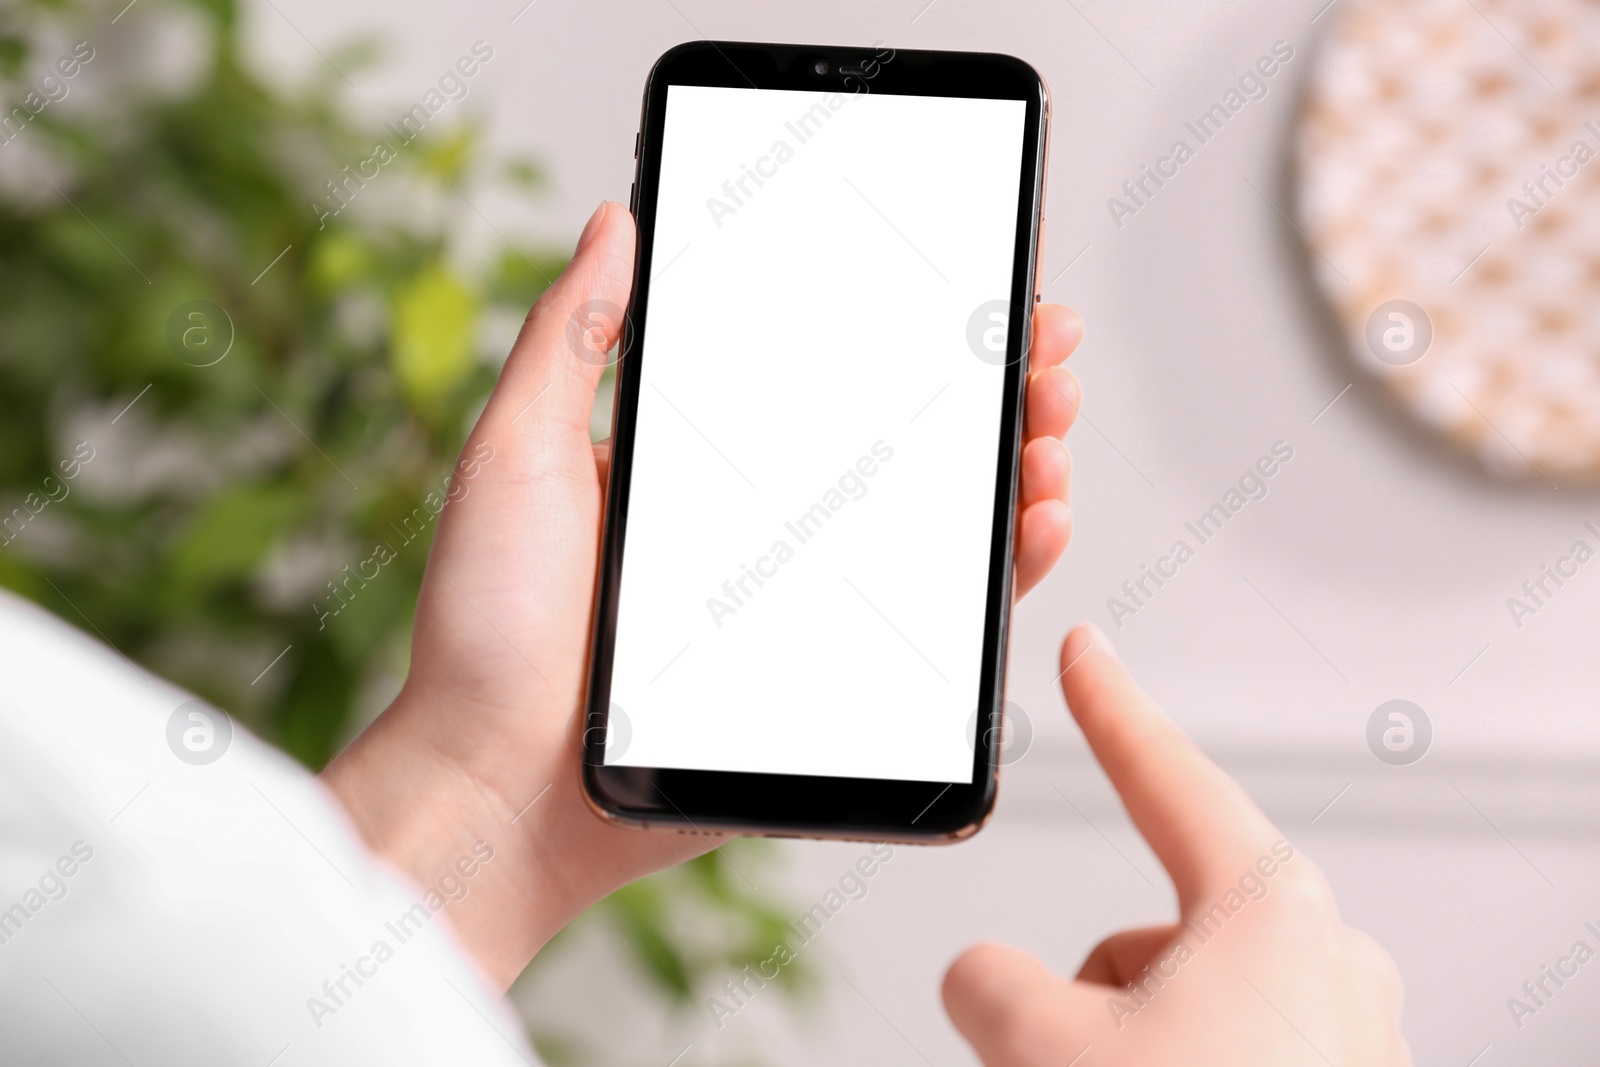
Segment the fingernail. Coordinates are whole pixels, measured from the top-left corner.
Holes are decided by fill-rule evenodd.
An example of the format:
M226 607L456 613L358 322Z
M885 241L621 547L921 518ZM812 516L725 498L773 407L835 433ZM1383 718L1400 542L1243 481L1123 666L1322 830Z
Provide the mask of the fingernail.
M597 233L609 207L609 201L602 201L590 218L580 236L574 252L574 256L580 255L592 241Z

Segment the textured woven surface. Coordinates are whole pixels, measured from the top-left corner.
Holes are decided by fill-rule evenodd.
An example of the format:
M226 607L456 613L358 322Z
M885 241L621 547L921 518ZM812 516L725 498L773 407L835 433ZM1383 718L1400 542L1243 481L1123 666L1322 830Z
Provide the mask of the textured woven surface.
M1345 327L1353 357L1395 393L1414 418L1472 453L1496 475L1553 482L1600 481L1600 3L1566 0L1347 0L1337 8L1309 88L1298 142L1298 208L1319 281ZM1425 354L1405 366L1377 358L1368 335L1373 311L1391 300L1409 300L1425 311L1434 335Z

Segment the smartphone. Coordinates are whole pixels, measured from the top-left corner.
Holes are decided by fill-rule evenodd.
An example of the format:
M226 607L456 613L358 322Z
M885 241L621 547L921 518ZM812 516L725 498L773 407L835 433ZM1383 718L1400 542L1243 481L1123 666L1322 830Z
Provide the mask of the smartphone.
M1042 215L1049 94L1031 66L1001 54L704 42L676 46L655 64L645 89L632 205L639 231L634 286L616 359L612 444L585 703L582 778L591 807L617 824L707 832L926 842L958 840L979 830L996 801L1023 402Z

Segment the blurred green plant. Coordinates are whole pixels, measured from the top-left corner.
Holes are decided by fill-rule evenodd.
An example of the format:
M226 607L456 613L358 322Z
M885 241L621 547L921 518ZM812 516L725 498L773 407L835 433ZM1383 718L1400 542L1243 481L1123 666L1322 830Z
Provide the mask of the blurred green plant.
M386 188L330 216L328 184L393 136L348 117L335 69L290 92L254 76L240 50L239 13L232 0L146 0L137 8L57 0L26 0L0 8L0 96L7 110L0 146L0 520L0 583L101 636L128 656L232 713L315 770L392 694L405 670L412 612L433 528L427 527L330 620L312 605L335 604L332 584L395 535L447 473L493 382L508 336L493 337L493 324L514 326L564 264L565 256L507 248L470 269L456 243L467 189L489 174L470 126L436 129L403 146L370 182ZM698 984L766 957L782 920L771 903L734 885L725 857L717 853L623 890L598 908L663 998L689 1005ZM140 78L169 64L148 28L165 19L205 42L193 70L178 78ZM538 189L540 172L525 160L498 168L506 188ZM696 911L717 916L728 937L687 939L682 933ZM376 51L365 43L334 54L327 66L357 71ZM61 465L81 439L96 455L66 482ZM58 62L64 55L80 59L73 77ZM782 980L792 988L804 973L791 967Z

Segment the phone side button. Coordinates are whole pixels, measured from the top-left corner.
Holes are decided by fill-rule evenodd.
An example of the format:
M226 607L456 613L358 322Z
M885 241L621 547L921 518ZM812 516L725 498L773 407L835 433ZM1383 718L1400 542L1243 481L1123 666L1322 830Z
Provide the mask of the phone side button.
M642 130L636 133L636 139L634 153L634 158L638 159L642 142Z
M1046 220L1041 209L1039 222L1037 242L1035 272L1035 290L1034 295L1036 304L1042 302L1042 294L1045 242Z
M629 207L630 213L636 214L637 204L637 192L636 183L630 183L630 196Z

